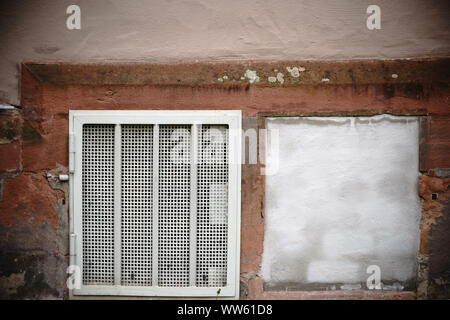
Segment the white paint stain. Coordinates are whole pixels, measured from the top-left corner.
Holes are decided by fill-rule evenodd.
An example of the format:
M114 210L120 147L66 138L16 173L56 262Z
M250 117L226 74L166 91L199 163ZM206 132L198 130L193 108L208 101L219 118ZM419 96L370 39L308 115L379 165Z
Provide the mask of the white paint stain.
M282 84L284 83L284 77L283 73L279 72L276 77L278 81Z
M292 68L288 66L286 69L290 74L292 77L296 78L300 76L300 72L304 72L306 69L303 67L292 67Z
M277 80L277 78L272 76L270 77L268 77L268 81L272 83L275 83Z
M322 81L323 82L327 82L331 81L327 78L322 78L321 82Z
M292 68L288 66L287 68L286 66L286 70L290 73L291 76L296 78L299 77L300 73L299 74L299 69L298 67L294 67Z
M251 70L247 69L244 76L249 80L249 83L254 83L259 82L260 79L256 72L256 71Z
M223 76L218 78L217 80L220 82L224 82L224 81L229 79L230 78L226 75Z
M398 79L398 75L396 74L392 74L392 78L396 79L397 77Z

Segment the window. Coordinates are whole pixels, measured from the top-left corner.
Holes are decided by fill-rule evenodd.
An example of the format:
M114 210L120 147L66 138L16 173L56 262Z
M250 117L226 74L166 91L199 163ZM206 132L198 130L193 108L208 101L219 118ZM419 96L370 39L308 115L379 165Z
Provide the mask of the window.
M194 297L239 297L240 168L241 138L241 111L74 111L70 113L69 152L69 168L72 175L71 184L72 195L71 210L72 219L71 248L71 263L81 268L81 286L73 291L73 295L104 295Z

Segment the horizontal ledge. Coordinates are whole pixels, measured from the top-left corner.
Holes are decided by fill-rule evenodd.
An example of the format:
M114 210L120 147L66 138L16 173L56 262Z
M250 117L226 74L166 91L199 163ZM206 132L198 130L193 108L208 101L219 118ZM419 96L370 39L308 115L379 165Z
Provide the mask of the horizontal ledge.
M144 63L140 62L132 63L80 63L58 62L23 62L22 67L30 71L39 82L59 85L134 85L211 86L232 89L246 88L250 85L268 87L282 87L287 88L308 85L328 86L332 85L407 84L433 84L437 83L447 85L450 81L450 58L437 58L431 59L371 60L331 61L313 61L227 62L169 63Z

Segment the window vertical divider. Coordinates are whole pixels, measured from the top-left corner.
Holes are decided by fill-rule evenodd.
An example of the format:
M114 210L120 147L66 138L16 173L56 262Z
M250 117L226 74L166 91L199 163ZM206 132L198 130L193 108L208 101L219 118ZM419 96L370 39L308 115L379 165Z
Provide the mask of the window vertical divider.
M153 130L153 197L152 220L152 286L158 286L158 254L159 240L158 242L159 216L158 214L159 210L159 125L154 123Z
M190 158L191 168L190 185L191 183L190 202L190 242L189 277L189 286L196 286L196 276L197 242L197 204L198 172L198 163L199 165L198 156L199 152L198 139L198 130L199 124L193 123L191 131L191 156Z
M114 285L121 285L121 217L121 176L122 172L121 167L121 154L122 140L121 127L120 123L115 125L114 156Z

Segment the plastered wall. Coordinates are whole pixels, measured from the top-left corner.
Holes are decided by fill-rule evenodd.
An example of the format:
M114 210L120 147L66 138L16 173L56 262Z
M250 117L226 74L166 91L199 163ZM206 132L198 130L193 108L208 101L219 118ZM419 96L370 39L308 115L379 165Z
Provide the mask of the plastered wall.
M417 117L397 117L383 115L374 117L268 118L266 128L278 135L279 139L269 139L266 154L272 174L266 176L264 244L262 260L261 275L267 290L336 290L350 288L366 288L366 281L369 275L366 271L369 266L376 265L380 269L382 282L386 285L395 283L399 286L413 288L417 272L417 254L419 246L420 215L420 203L418 193L419 168L418 164L419 138Z
M160 1L128 0L85 0L63 1L56 0L26 1L5 0L0 3L1 18L0 23L0 102L19 104L19 85L20 63L24 61L110 62L125 61L168 62L242 60L317 60L382 59L449 56L450 52L448 32L450 28L450 6L447 0L380 0L376 1L362 0L316 1L296 0L273 1L269 0L183 0ZM66 26L66 9L72 3L81 7L81 30L68 30ZM381 9L381 30L368 30L366 26L367 6L377 4Z

